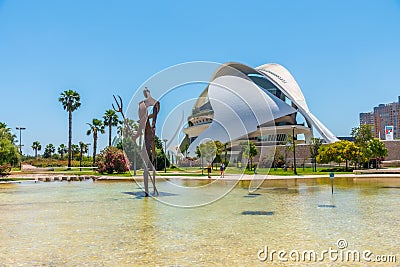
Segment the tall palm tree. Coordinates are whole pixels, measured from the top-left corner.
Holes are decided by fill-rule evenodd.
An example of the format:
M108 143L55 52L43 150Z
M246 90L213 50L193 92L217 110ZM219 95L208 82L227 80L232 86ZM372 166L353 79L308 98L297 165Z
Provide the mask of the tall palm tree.
M64 155L67 151L67 149L65 145L64 144L60 144L58 148L57 147L57 151L60 155L60 157L62 160Z
M87 123L89 126L90 127L86 134L89 135L93 134L93 166L95 166L96 160L95 158L96 156L97 145L98 133L104 134L105 132L103 123L101 120L93 118L92 123Z
M80 96L77 92L70 89L65 91L61 93L59 98L58 99L62 104L64 109L68 112L69 131L68 146L68 169L70 169L71 165L71 159L72 155L71 151L72 139L72 112L79 108L81 105L80 100Z
M41 150L42 147L39 141L34 141L31 147L32 147L32 148L35 152L35 156L37 159L37 152Z
M118 126L119 123L118 116L114 110L110 109L108 111L107 109L103 116L104 124L104 126L108 126L109 128L109 144L107 145L111 146L112 127L114 126Z

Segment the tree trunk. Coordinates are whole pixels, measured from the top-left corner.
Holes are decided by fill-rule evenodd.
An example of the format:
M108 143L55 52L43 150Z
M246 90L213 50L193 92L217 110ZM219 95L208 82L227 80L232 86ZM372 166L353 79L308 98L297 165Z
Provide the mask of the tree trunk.
M94 141L93 144L93 166L94 168L96 162L96 158L97 142L97 132L94 131L93 134Z
M110 122L109 123L109 146L111 146L111 142L112 130L112 126Z
M69 115L69 131L68 148L68 169L72 168L71 167L71 159L72 153L71 149L72 143L72 111L68 111Z

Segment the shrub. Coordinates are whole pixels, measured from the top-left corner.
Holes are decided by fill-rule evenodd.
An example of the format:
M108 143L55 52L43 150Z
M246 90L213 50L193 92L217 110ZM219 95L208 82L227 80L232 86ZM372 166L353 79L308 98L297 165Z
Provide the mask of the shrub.
M0 175L5 175L9 173L10 173L11 169L11 165L10 164L6 164L4 165L0 165Z
M118 173L124 173L128 171L129 171L129 162L126 156L123 151L115 147L108 147L102 151L99 156L97 160L97 164L98 170L96 170L100 173L104 173L106 172L110 174L114 172L114 171Z

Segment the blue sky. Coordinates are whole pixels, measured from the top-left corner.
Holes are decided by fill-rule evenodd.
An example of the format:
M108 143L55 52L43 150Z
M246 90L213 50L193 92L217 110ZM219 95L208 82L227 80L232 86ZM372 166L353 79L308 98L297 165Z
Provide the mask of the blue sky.
M61 91L72 88L81 94L83 106L73 114L74 142L92 142L91 138L85 135L88 123L93 117L100 118L112 102L112 94L119 93L128 103L137 88L153 74L175 64L197 60L218 62L237 61L254 67L267 63L279 63L289 69L301 87L311 110L323 123L337 135L348 135L351 128L358 124L358 113L368 111L377 104L396 101L400 91L399 79L400 59L400 1L391 0L383 1L242 1L236 3L232 1L62 1L22 1L0 0L0 86L1 94L0 121L6 122L12 128L20 125L28 128L23 134L23 142L29 146L37 139L44 145L67 143L67 115L57 100ZM101 149L108 142L105 134L99 140ZM32 154L32 150L26 146L23 151Z

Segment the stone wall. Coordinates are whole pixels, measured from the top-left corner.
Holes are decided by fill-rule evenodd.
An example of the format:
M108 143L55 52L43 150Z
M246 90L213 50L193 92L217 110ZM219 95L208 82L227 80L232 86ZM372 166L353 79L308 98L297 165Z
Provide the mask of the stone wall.
M386 159L384 160L400 160L400 140L396 140L392 141L383 141L383 142L388 150L388 156L384 158Z

